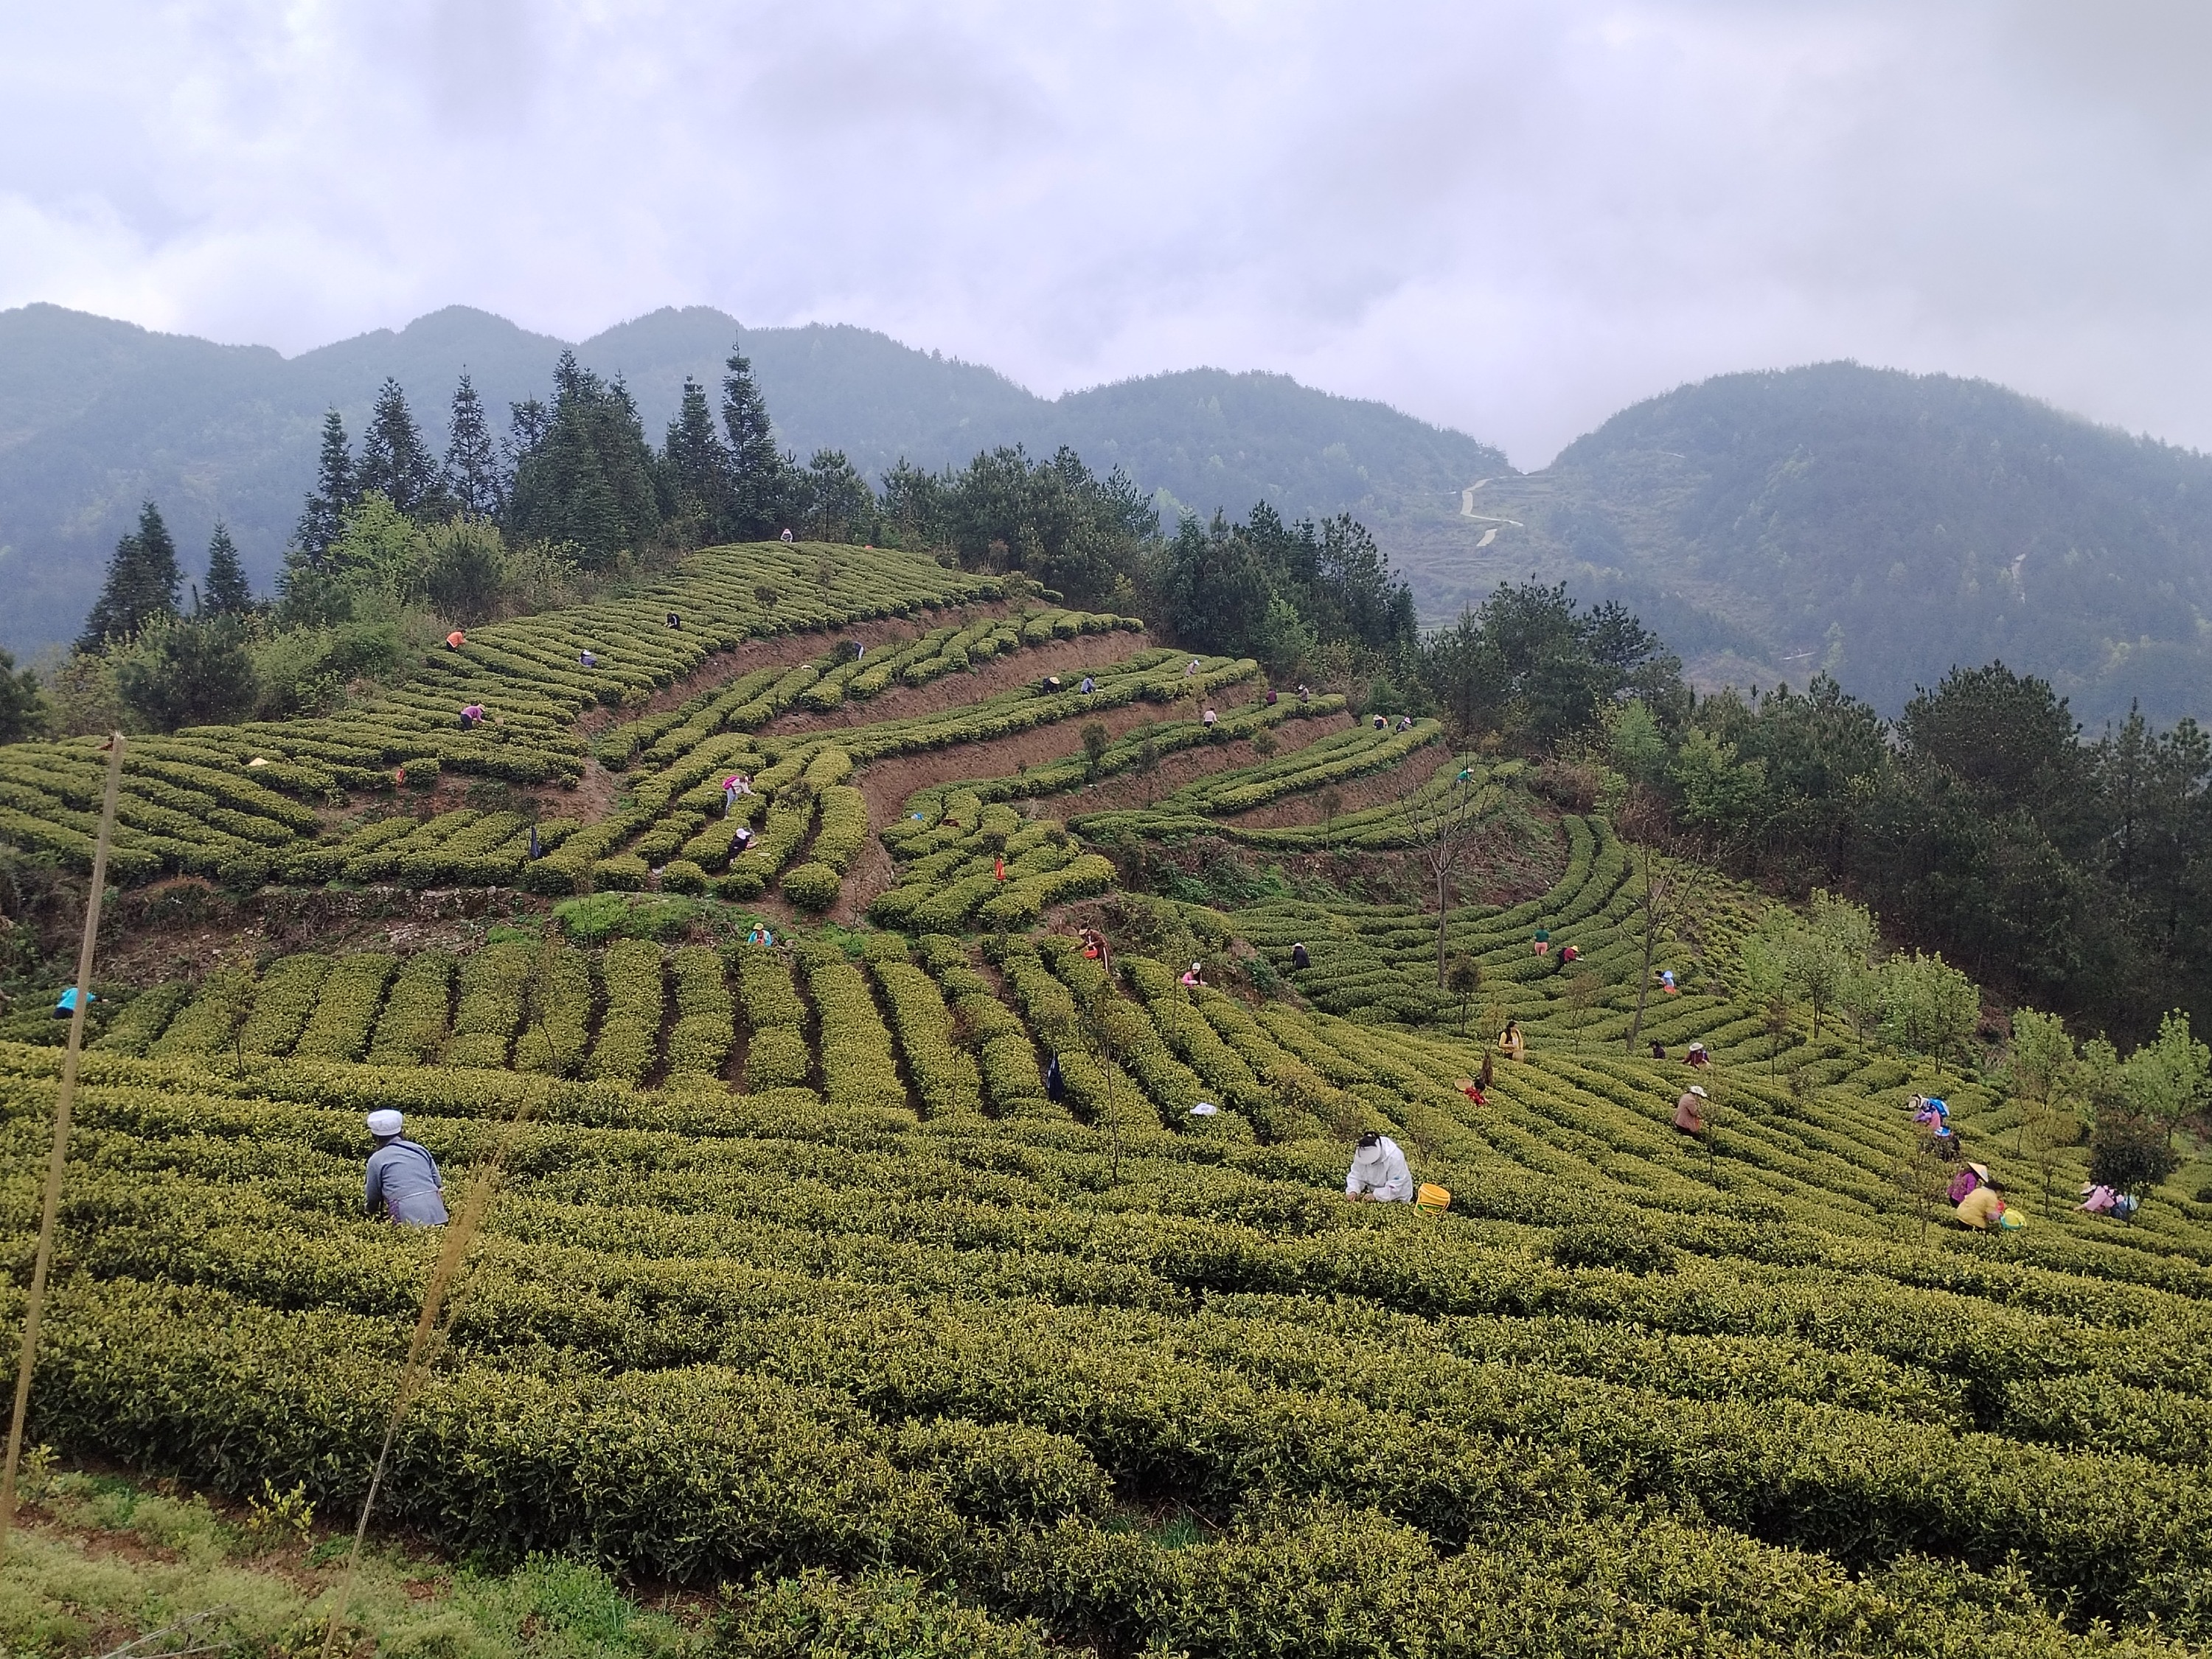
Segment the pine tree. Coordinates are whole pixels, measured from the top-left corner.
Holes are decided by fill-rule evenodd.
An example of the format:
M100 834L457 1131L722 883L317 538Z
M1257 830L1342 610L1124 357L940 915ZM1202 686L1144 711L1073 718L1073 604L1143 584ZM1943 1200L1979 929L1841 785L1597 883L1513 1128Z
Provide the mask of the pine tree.
M418 520L444 517L440 508L446 505L436 465L416 425L402 390L395 380L387 378L380 388L365 437L356 482L358 493L381 492L404 514Z
M44 735L48 726L48 714L35 672L29 670L17 671L11 653L0 649L0 744L29 740Z
M349 446L340 414L334 408L327 412L322 434L317 489L307 498L294 538L301 561L312 568L321 567L333 542L343 533L344 518L361 495Z
M176 621L159 629L143 649L128 654L115 665L117 693L125 707L149 726L164 732L188 726L230 722L243 719L252 707L258 685L245 625L235 617L215 617Z
M741 351L732 349L723 384L723 416L731 455L731 507L727 532L737 540L769 539L779 535L789 492L786 482L787 465L775 449L773 429L766 404L753 380L749 362Z
M143 504L137 530L120 538L110 562L106 580L76 646L80 651L97 650L108 639L133 639L154 617L176 616L181 577L174 544L157 507L150 500Z
M449 443L442 477L444 490L461 512L472 517L495 519L502 512L507 489L483 406L468 374L463 373L452 403Z
M251 587L234 543L225 525L218 520L210 544L207 574L203 597L204 611L216 615L244 616L254 608Z
M611 385L576 363L573 353L564 352L555 371L555 397L550 411L518 404L516 428L527 447L520 447L506 526L517 539L574 544L584 568L604 569L621 551L642 547L660 532L661 517L653 453L647 443L634 402L619 380Z
M542 400L533 398L510 404L509 430L503 446L507 460L507 477L510 487L524 460L544 442L550 427L551 412Z
M686 377L678 415L667 428L661 466L669 509L690 539L704 544L728 532L732 458L716 429L704 390L695 380Z

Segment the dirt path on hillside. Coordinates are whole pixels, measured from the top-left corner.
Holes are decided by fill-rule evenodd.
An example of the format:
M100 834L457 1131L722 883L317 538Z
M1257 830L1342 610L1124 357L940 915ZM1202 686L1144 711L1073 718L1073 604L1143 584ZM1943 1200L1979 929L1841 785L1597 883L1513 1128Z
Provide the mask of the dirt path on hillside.
M1248 738L1219 745L1199 745L1164 757L1150 780L1124 771L1040 802L1054 815L1067 817L1105 811L1138 809L1157 803L1186 784L1227 770L1254 765L1264 759ZM1285 720L1273 728L1280 754L1293 751L1321 738L1356 724L1348 714L1334 714L1300 720Z
M1335 786L1340 797L1340 816L1396 799L1428 780L1449 757L1440 746L1431 745L1402 759L1393 767L1341 781ZM1251 829L1317 825L1325 822L1316 788L1227 817L1223 821Z
M896 685L870 699L848 702L827 714L802 709L787 710L762 729L762 736L782 737L904 720L969 706L1012 690L1036 687L1046 676L1057 673L1073 689L1085 672L1097 672L1148 646L1144 635L1118 633L1060 641L1003 654L967 672L949 674L917 687Z
M878 837L882 829L899 817L913 793L937 784L992 777L1066 757L1079 749L1080 722L1066 721L1008 737L879 761L863 769L853 780L867 801L872 833L850 869L830 919L847 925L864 914L874 897L896 882L898 869ZM1251 765L1261 758L1248 738L1225 744L1201 745L1164 757L1157 772L1156 792L1164 793L1184 781L1218 770ZM1068 817L1079 811L1101 810L1091 803L1097 793L1124 782L1135 787L1130 804L1142 803L1142 781L1125 773L1087 788L1037 799L1034 810L1042 817ZM1115 738L1162 715L1161 705L1137 702L1102 712L1097 718ZM1282 750L1295 749L1334 728L1328 719L1285 722L1277 727Z
M1005 601L993 601L925 611L914 617L895 617L858 623L837 629L783 634L747 640L733 650L711 654L696 671L656 691L644 704L632 711L597 707L586 711L577 722L587 742L613 725L676 708L698 693L724 686L762 667L791 667L818 659L839 640L855 639L871 649L911 641L935 629L1003 616L1008 608Z

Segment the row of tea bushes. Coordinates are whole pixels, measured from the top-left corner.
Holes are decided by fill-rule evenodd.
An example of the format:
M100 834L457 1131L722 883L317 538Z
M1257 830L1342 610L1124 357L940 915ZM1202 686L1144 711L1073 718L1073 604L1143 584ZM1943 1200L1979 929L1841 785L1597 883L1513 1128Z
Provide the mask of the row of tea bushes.
M575 782L583 762L573 724L584 708L672 683L745 639L997 597L1000 584L895 551L777 545L711 550L691 558L680 574L645 592L475 629L460 650L432 652L410 680L336 715L209 728L130 741L110 871L125 883L181 872L252 886L270 879L319 883L343 872L317 846L317 808L343 792L427 786L442 774L468 774L526 784ZM105 769L97 739L0 746L0 840L88 869ZM421 883L513 879L512 849L503 841L455 853L444 868L394 866L389 878ZM471 702L486 707L488 723L465 730L458 713ZM813 580L827 562L836 572L826 586ZM595 669L581 665L583 650L600 659Z

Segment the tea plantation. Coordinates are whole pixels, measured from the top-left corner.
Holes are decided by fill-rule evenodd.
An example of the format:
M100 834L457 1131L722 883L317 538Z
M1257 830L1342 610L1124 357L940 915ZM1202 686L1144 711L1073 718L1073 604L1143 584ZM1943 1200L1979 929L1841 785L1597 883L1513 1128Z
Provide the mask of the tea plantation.
M567 1554L733 1609L703 1640L736 1652L1358 1655L2183 1653L2212 1635L2212 1231L2189 1165L2125 1224L2069 1211L2083 1152L2059 1149L2046 1208L2006 1091L1794 1009L1781 1025L1729 991L1762 899L1710 878L1655 932L1646 981L1644 862L1606 823L1539 800L1519 768L1448 756L1433 726L1375 731L1328 697L1269 696L1255 665L1151 648L1120 619L1054 609L896 554L778 547L703 554L665 593L489 628L380 702L327 721L189 732L133 746L119 874L289 886L517 889L520 917L460 948L277 954L168 986L112 986L86 1057L31 1434L71 1456L238 1497L299 1485L325 1515L346 1516L367 1488L440 1237L362 1218L362 1113L396 1105L459 1195L497 1159L501 1182L379 1495L378 1527L460 1559ZM1451 911L1444 945L1484 969L1465 997L1438 988L1434 910L1357 898L1325 872L1405 857L1417 800L1477 789L1551 868L1537 896ZM0 1051L11 1318L19 1319L61 1050L19 1022ZM2027 1225L1988 1237L1946 1226L1899 1182L1918 1140L1905 1102L1930 1091L2019 1199ZM97 753L64 744L0 750L0 836L75 860L97 806ZM1344 1201L1350 1145L1367 1128L1394 1136L1449 1211ZM896 613L902 641L761 665L763 640ZM868 770L921 757L922 783L871 805ZM562 784L616 771L621 787L596 814L565 806ZM1694 1077L1711 1097L1704 1139L1673 1128L1675 1098ZM515 785L506 807L456 805L458 775ZM1528 1041L1468 1096L1504 1018ZM1030 676L1021 654L1060 642L1083 659ZM459 700L505 719L466 732L441 715ZM1351 811L1303 811L1321 791L1357 790Z

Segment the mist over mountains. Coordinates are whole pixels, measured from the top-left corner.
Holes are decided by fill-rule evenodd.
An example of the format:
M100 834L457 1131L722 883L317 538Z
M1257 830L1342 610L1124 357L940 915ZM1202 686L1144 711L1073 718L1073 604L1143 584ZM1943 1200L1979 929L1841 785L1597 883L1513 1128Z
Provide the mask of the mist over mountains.
M1353 512L1412 580L1425 617L1439 621L1505 580L1564 580L1582 597L1625 599L1686 656L1701 683L1802 683L1824 668L1888 713L1951 667L1997 658L2051 679L2093 729L2138 700L2154 720L2212 715L2212 459L2086 423L1993 385L1838 364L1716 378L1624 410L1537 473L1517 473L1497 448L1377 404L1330 395L1278 375L1194 369L1042 398L1000 374L847 325L747 330L721 312L659 310L575 344L585 366L625 379L656 441L689 374L714 387L732 340L742 340L787 447L839 447L872 477L902 457L934 468L1015 441L1039 455L1068 443L1098 472L1120 465L1173 516L1271 502L1288 516ZM161 502L194 572L215 520L227 520L258 585L268 586L310 483L323 411L337 407L357 441L379 384L395 377L439 448L450 393L465 368L497 417L512 400L545 395L562 342L461 306L287 359L269 348L226 346L37 304L0 313L0 640L21 656L75 635L112 549L148 495Z
M338 408L357 444L381 380L398 380L434 448L443 452L448 400L465 368L500 426L512 401L550 395L554 362L568 343L459 306L289 359L267 348L222 346L43 305L0 313L0 578L7 584L0 643L20 652L74 635L96 590L106 556L149 495L160 502L191 568L218 516L228 521L255 582L270 585L313 477L319 429L326 409ZM718 310L661 310L575 344L584 366L625 380L656 444L675 411L687 374L715 391L733 340L743 340L784 444L805 458L819 447L838 447L872 478L903 457L931 468L968 461L979 449L1020 441L1036 455L1071 443L1102 473L1119 464L1160 500L1170 525L1178 510L1242 512L1263 497L1296 515L1352 510L1382 522L1411 511L1447 520L1468 478L1506 468L1498 451L1373 403L1333 397L1278 376L1198 369L1043 399L990 369L904 347L884 335L846 325L747 330Z
M2124 715L2135 698L2154 721L2212 715L2212 458L2089 424L1989 383L1832 365L1717 378L1633 406L1569 447L1542 474L1503 477L1475 492L1475 511L1524 522L1493 544L1528 549L1531 562L1630 600L1711 680L1804 682L1822 669L1890 713L1948 669L1998 659L2050 680L2091 727Z

